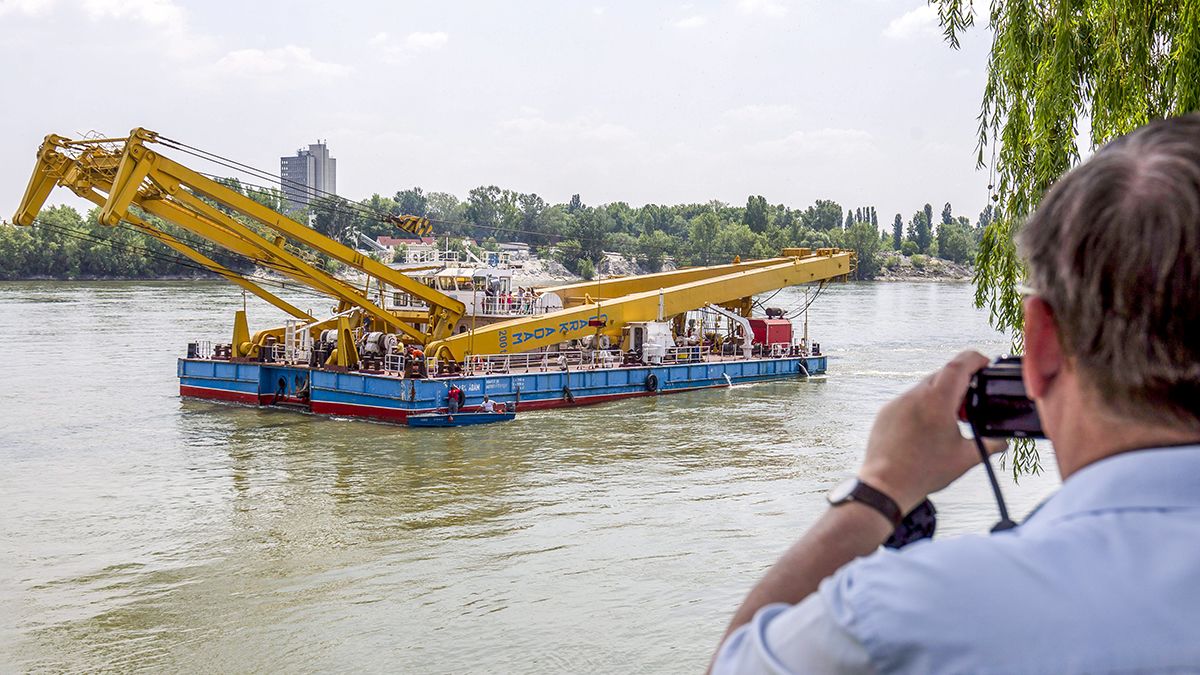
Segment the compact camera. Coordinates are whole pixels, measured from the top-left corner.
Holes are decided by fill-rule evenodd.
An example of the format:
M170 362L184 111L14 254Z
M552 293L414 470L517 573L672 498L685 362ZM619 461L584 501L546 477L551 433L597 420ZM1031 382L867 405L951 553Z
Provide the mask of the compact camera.
M1022 376L1020 356L1002 356L993 361L972 376L963 405L960 417L970 424L975 434L981 437L1018 438L1045 438L1035 403L1027 396Z

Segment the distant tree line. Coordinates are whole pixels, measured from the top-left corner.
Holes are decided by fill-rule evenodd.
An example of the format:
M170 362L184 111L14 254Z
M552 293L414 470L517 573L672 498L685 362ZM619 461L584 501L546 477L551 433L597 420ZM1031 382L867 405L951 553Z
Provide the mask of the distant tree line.
M418 187L354 202L339 197L315 200L309 210L288 214L328 236L354 245L356 236L402 235L383 215L416 215L432 219L437 236L470 237L489 249L498 242L517 241L532 245L541 255L553 255L571 271L586 278L592 276L606 250L622 254L651 271L659 271L669 257L678 265L709 265L741 258L775 257L783 247L837 247L857 252L857 279L870 279L879 271L882 252L891 249L965 262L974 258L979 232L994 217L989 206L974 225L946 204L938 224L928 203L906 222L897 213L890 232L881 231L874 206L844 208L836 202L820 199L803 209L768 203L764 196L751 195L742 207L719 202L633 207L623 201L590 207L576 194L566 203L551 204L539 196L483 185L470 191L465 201L445 192L426 192ZM34 228L0 227L0 278L150 277L196 273L195 267L176 265L179 255L159 242L128 227L108 228L98 224L93 213L83 216L67 205L44 210ZM283 210L282 195L276 190L245 187L233 179L224 183L272 209ZM246 270L249 262L207 246L205 252L233 269Z

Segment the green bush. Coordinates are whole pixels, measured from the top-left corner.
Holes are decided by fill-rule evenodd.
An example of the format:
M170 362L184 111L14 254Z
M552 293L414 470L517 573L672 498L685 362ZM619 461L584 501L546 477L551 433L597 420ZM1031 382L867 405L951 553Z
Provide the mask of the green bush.
M885 267L890 270L894 270L901 266L901 259L897 256L889 256L886 260L884 264Z
M584 280L590 280L594 278L595 274L595 268L591 260L584 258L579 261L578 266L578 272Z
M911 240L906 240L902 243L901 250L902 254L906 256L912 256L918 253L919 248L916 242Z
M911 262L914 268L918 269L922 269L926 267L927 261L927 256L920 254L915 254L911 256Z

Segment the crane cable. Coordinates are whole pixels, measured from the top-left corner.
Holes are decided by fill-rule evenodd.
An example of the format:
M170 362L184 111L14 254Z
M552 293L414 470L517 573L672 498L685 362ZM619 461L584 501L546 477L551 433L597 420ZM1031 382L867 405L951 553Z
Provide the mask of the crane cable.
M158 142L165 146L203 160L237 171L252 175L259 179L278 182L281 187L286 185L314 195L317 201L328 204L335 208L343 208L382 222L390 214L384 213L363 204L349 200L335 193L309 186L223 156L159 135ZM590 237L574 237L566 235L511 228L438 218L427 218L432 222L469 228L476 228L500 232L509 232L564 240L571 239L582 242L604 243L605 239ZM274 187L255 183L241 183L264 191L276 189ZM207 177L214 179L230 179L225 177L201 173Z

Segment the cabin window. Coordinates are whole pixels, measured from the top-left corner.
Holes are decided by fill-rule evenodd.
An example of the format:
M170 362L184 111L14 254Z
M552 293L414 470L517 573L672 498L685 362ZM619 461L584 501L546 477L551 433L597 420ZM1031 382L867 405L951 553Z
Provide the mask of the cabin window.
M440 289L446 291L451 291L455 290L454 285L454 281L452 277L439 277L438 280Z
M475 287L470 277L459 277L456 279L458 287L458 290L465 291L473 291Z

